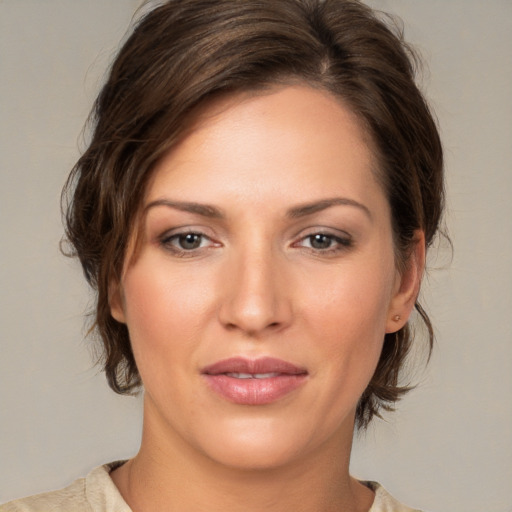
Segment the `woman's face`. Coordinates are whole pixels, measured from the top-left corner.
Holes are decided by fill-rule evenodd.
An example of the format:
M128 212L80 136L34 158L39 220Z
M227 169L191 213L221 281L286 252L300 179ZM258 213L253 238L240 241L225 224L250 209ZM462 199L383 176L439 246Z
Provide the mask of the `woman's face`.
M374 174L372 155L363 132L355 117L331 95L308 87L293 86L257 95L242 95L219 102L205 111L193 131L157 165L145 198L141 253L126 267L119 287L111 296L112 316L128 325L136 362L145 387L145 437L154 443L231 466L253 468L273 467L337 448L351 438L356 404L371 378L379 358L385 333L397 330L406 320L410 307L409 287L395 269L389 204Z

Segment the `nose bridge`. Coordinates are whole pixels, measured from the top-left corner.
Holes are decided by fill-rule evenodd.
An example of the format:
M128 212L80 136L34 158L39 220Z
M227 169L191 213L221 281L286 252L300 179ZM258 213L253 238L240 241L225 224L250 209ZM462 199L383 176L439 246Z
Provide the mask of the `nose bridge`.
M229 284L221 306L221 319L225 325L232 328L236 327L250 334L255 334L269 328L277 328L286 325L290 318L291 310L283 280L283 260L269 241L261 240L261 242L246 244L241 248L233 251L230 259L227 276Z

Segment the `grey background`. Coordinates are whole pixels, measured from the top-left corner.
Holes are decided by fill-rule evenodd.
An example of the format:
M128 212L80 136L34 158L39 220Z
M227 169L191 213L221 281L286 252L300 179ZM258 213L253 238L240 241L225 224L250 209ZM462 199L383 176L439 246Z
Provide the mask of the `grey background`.
M438 116L445 147L448 188L447 224L456 250L450 264L448 250L442 247L425 282L423 294L437 331L437 346L428 369L411 375L421 385L400 404L398 412L378 422L356 440L352 468L356 476L378 480L400 499L416 507L437 512L512 512L512 247L512 3L508 0L371 0L371 5L396 13L404 20L406 36L422 53L428 67L421 80ZM90 342L84 340L83 314L90 298L76 263L61 256L57 247L62 231L59 208L60 189L83 144L80 131L108 63L126 29L139 2L135 0L0 0L0 501L65 485L97 464L133 455L138 447L141 425L141 398L119 397L109 390L102 375L91 364L94 357Z

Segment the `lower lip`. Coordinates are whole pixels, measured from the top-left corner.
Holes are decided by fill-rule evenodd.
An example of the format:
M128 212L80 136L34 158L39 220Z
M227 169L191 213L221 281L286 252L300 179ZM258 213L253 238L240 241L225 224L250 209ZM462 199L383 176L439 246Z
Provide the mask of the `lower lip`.
M252 378L248 379L240 379L228 376L224 374L214 375L205 374L204 376L212 390L229 401L237 404L246 405L263 405L272 403L286 396L298 388L305 382L307 375L303 374L294 375L288 374L267 378L261 379Z

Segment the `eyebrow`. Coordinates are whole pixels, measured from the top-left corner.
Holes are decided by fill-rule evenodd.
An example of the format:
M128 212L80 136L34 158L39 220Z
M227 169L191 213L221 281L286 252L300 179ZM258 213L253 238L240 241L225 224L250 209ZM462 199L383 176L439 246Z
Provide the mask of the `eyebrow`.
M352 206L362 210L372 221L372 215L368 207L361 203L352 199L340 197L334 197L308 203L291 208L287 213L288 217L293 219L308 216L331 207L340 205L345 206Z
M319 200L297 206L287 210L287 217L294 219L304 217L324 210L334 206L350 206L355 207L361 210L372 220L372 216L370 210L364 204L349 198L336 197ZM178 210L200 215L208 218L221 219L225 218L223 212L215 206L201 203L177 201L166 199L160 199L150 202L144 209L145 212L154 207L163 206L172 208Z
M178 210L196 214L210 218L221 219L225 217L221 210L211 205L193 202L187 202L164 199L159 199L149 203L144 209L145 213L151 208L159 206L166 206Z

